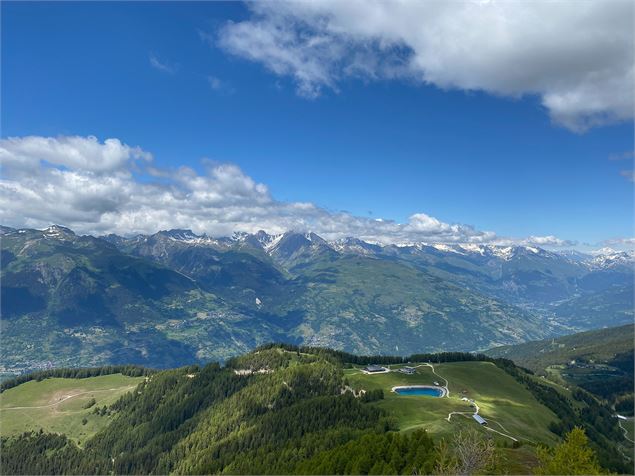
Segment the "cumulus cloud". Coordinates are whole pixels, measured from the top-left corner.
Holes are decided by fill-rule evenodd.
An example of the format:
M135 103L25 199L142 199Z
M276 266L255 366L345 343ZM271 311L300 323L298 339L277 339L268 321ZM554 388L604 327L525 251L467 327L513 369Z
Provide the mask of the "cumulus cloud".
M510 242L489 231L482 231L468 225L446 223L424 213L413 214L405 224L390 220L354 216L346 212L334 213L308 202L285 202L274 199L265 184L256 182L235 165L205 163L205 173L200 173L185 166L170 171L153 166L152 155L138 147L131 147L117 139L107 139L101 142L94 137L16 137L0 140L0 162L3 168L0 183L0 223L11 226L42 228L54 223L65 225L81 233L101 234L110 233L129 235L140 233L153 233L161 229L187 228L214 236L227 236L236 231L254 232L263 229L273 234L291 230L315 232L330 240L351 236L379 243L495 243ZM547 246L568 246L571 242L549 236L526 238L524 242Z
M152 155L136 147L130 147L122 143L117 139L108 139L101 143L94 137L67 136L55 138L35 136L28 136L24 137L3 139L0 148L0 159L3 166L11 170L22 169L30 170L39 169L41 163L45 162L54 166L61 166L71 169L80 169L93 172L105 172L123 168L125 164L139 160L151 161Z
M633 56L633 3L629 0L575 2L565 1L539 1L533 2L481 1L463 2L398 0L387 2L380 0L317 0L310 2L250 2L251 17L244 21L227 23L219 32L217 43L228 52L262 64L276 75L292 77L301 96L316 97L325 89L337 90L338 83L345 78L382 79L404 79L445 89L477 91L514 98L530 95L538 96L554 122L577 132L596 126L633 118L633 84L635 78Z
M564 240L555 236L551 235L545 236L530 236L527 238L519 240L519 243L527 245L532 245L542 247L571 247L579 244L575 241L569 240Z
M635 250L635 237L620 237L618 238L613 238L605 240L595 244L594 246L598 246L603 247L598 250L595 250L595 253L600 254L606 254L609 250L618 251L630 251Z
M606 240L601 243L602 244L606 246L615 245L635 245L635 237L628 237L626 238L617 238Z

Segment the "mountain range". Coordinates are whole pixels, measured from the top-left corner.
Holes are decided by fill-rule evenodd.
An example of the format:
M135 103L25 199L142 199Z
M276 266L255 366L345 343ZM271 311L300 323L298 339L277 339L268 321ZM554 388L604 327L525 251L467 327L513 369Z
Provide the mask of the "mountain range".
M239 233L219 238L196 234L188 230L173 230L131 237L109 235L98 237L79 235L67 228L55 225L44 230L1 228L3 373L13 374L38 368L133 363L157 367L167 367L230 357L271 341L330 347L358 353L405 354L424 351L474 351L579 331L629 323L633 320L633 253L604 250L597 255L548 251L537 247L460 244L423 244L380 245L355 238L328 241L313 233L288 232L280 235Z

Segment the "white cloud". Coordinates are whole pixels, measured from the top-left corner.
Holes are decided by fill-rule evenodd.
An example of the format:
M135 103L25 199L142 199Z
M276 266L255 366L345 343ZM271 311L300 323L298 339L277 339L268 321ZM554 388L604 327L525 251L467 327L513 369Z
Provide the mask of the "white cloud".
M150 54L149 59L150 65L156 69L164 73L173 74L177 72L180 66L176 63L173 64L166 61L161 61L155 54Z
M276 75L293 77L300 95L316 98L324 88L336 90L338 82L347 77L378 79L405 79L446 89L478 90L505 97L539 96L555 122L574 131L582 132L591 127L633 118L633 83L635 79L633 59L633 2L626 0L572 2L568 0L523 2L496 1L486 2L464 2L396 0L389 2L378 0L316 0L311 2L255 2L249 4L253 15L248 20L226 24L219 32L218 44L231 53L263 64Z
M151 155L137 147L130 147L122 143L117 139L108 139L102 144L94 137L66 136L55 138L35 136L13 137L0 141L0 159L5 167L9 167L13 169L38 169L41 162L46 162L51 165L97 172L103 172L118 169L127 163L139 160L151 161Z
M530 236L527 238L518 241L520 243L531 246L532 245L542 247L571 247L577 245L577 242L569 240L564 240L555 236L551 235L545 236Z
M152 155L137 147L131 147L114 138L100 142L94 137L15 137L0 140L0 162L3 168L0 183L0 223L11 226L42 228L56 222L82 233L101 234L110 232L120 234L153 233L161 229L187 228L214 236L229 236L235 231L255 232L262 229L274 234L290 230L313 231L328 239L336 239L350 236L381 243L427 242L462 243L496 243L504 241L491 231L480 231L469 225L445 223L424 213L413 214L405 224L390 220L360 217L345 212L333 213L308 202L281 202L272 197L267 187L246 175L235 165L206 163L203 175L186 166L171 171L152 166ZM565 246L571 243L552 236L528 238L524 241L546 246Z
M603 248L599 250L595 250L599 255L610 250L617 251L622 251L635 250L635 237L621 237L619 238L614 238L602 241L593 245L589 245L594 247L600 246Z
M635 237L630 237L626 238L618 238L606 240L601 244L608 245L635 245Z

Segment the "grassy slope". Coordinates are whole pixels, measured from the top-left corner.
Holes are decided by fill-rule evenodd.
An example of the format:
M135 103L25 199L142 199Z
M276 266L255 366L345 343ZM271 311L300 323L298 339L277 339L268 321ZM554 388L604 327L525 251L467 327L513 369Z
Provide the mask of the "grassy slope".
M7 390L0 395L0 435L5 436L14 435L27 431L43 429L48 432L63 433L76 441L83 441L108 424L109 418L92 413L95 407L87 409L82 408L91 398L95 398L97 407L111 404L123 394L132 390L144 377L131 377L115 374L81 379L52 378L39 381L31 381ZM85 426L81 423L84 417L88 420ZM16 407L32 407L14 409Z
M548 429L548 424L557 419L551 411L542 405L521 385L510 376L493 364L485 362L458 362L435 365L436 373L449 380L450 398L439 398L412 396L399 396L391 392L391 386L403 384L431 384L435 381L444 382L432 374L428 367L418 367L416 375L406 375L397 373L366 375L355 369L346 370L346 375L351 385L355 388L373 389L380 388L384 390L385 399L377 404L384 408L397 418L402 431L423 427L435 435L450 435L460 427L468 426L479 427L469 416L456 415L451 418L451 422L447 421L448 414L453 411L469 412L470 408L466 402L460 401L463 395L474 399L480 407L480 414L490 421L490 428L502 430L495 422L502 424L509 434L520 440L525 439L535 442L553 443L558 440Z
M383 388L385 399L370 404L386 409L396 419L402 432L425 427L435 438L448 437L461 428L478 428L485 432L470 416L454 415L450 423L446 419L450 411L471 411L467 403L460 400L463 395L475 399L481 409L481 414L490 421L490 428L502 430L495 422L501 423L507 433L521 440L554 444L558 438L547 429L548 423L556 418L549 410L537 402L527 390L495 365L485 362L457 362L434 365L437 374L449 380L450 398L415 397L399 396L390 392L392 386L402 384L433 384L434 380L443 383L443 379L433 375L429 367L419 367L416 374L412 376L394 372L389 374L365 375L357 369L346 369L344 373L350 385L357 389ZM2 425L2 436L42 427L47 431L64 433L76 441L82 442L109 423L110 419L92 414L92 409L82 409L83 404L94 395L98 406L110 403L141 380L117 375L83 379L48 379L41 382L29 382L0 394L0 414ZM239 410L245 405L250 406L254 398L251 386L240 391L217 406L203 419L207 422L200 429L210 432L198 440L213 443L217 440L212 434L230 424L227 413L216 414L216 410L227 408ZM530 444L516 449L505 449L512 473L529 474L536 463L534 446ZM261 392L264 382L269 382L273 391L289 380L281 371L261 376L256 385ZM51 405L64 395L90 392L45 408L7 411L6 407ZM244 421L233 438L256 429L249 427L261 421L259 417L251 423ZM287 373L299 364L295 353L279 352L281 356L291 358ZM261 354L250 355L250 360L243 366L259 368L256 361ZM509 443L509 439L488 431L488 435ZM80 422L85 416L89 422L84 426ZM222 420L212 423L220 415ZM180 443L188 443L189 438Z
M512 360L518 365L529 368L535 371L542 371L551 365L564 364L575 358L584 358L599 361L607 361L617 354L633 349L634 325L623 326L580 333L553 339L530 342L518 345L498 347L490 350L485 353L493 357L504 357Z

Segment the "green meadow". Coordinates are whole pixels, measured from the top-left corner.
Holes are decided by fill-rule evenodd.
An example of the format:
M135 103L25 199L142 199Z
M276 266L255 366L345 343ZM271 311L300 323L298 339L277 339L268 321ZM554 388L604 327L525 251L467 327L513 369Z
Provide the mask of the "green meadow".
M462 428L478 428L499 439L512 441L499 433L511 436L522 442L554 444L558 438L548 430L549 422L558 420L551 411L537 401L530 392L505 372L489 362L455 362L434 365L436 373L449 381L449 397L438 398L426 396L401 396L391 391L392 386L405 385L433 385L435 381L444 384L443 379L434 375L429 367L418 367L415 374L408 375L397 372L366 375L358 368L345 370L345 374L352 388L369 390L381 388L384 392L384 399L376 403L397 419L401 432L424 428L435 436L449 436ZM475 400L480 409L479 414L488 421L488 427L501 433L482 428L472 417L473 410L463 397ZM466 415L456 414L447 421L450 412L466 412ZM401 366L389 366L395 370Z
M112 404L122 395L133 390L145 377L129 377L117 374L80 379L51 378L40 381L30 381L0 393L0 434L5 437L33 430L66 434L70 438L80 443L106 425L109 420L108 416L101 416L94 413L94 409ZM90 408L86 408L93 398L96 402Z

